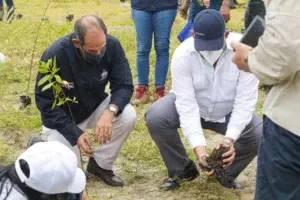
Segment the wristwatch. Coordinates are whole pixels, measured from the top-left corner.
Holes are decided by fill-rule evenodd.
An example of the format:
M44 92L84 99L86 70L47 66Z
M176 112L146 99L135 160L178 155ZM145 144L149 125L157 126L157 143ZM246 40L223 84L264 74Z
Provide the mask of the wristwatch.
M113 113L114 113L115 117L116 116L118 111L117 108L112 105L110 105L106 108Z

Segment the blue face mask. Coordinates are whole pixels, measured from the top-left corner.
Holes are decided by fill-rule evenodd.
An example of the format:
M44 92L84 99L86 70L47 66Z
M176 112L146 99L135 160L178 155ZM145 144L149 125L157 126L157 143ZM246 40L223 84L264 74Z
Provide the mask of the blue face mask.
M86 51L82 48L84 52L83 55L83 57L86 62L99 64L104 56L106 52L106 47L105 45L99 55L97 55L93 53Z

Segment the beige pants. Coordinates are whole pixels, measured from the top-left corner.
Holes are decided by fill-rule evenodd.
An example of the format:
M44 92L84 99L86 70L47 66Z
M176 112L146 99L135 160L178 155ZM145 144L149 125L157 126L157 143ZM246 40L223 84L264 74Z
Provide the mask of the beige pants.
M99 166L104 169L111 170L113 167L113 163L115 162L123 144L127 139L135 124L136 120L136 113L134 108L129 104L128 104L120 115L113 120L112 131L112 136L110 141L94 149L94 158ZM78 125L79 128L84 131L87 129L95 129L97 121L103 112L108 106L110 101L110 97L107 97L98 107L92 114L90 117ZM64 144L74 151L78 158L80 157L79 150L78 146L73 146L67 141L63 135L56 130L47 128L48 127L43 126L42 132L47 141L58 141Z

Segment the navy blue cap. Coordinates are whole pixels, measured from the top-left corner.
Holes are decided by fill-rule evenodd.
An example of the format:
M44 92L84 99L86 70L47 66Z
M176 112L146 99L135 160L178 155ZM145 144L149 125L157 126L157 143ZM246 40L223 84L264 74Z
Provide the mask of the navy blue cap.
M194 20L194 26L195 38L194 42L195 48L198 51L214 51L222 49L224 45L224 36L226 28L224 19L220 12L212 9L205 9L197 14Z

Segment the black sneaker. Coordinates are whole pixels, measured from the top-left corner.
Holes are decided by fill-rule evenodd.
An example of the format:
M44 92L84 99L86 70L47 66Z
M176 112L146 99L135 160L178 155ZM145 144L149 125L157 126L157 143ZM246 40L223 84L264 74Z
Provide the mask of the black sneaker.
M191 181L195 179L199 176L199 172L194 162L190 160L190 162L189 163L181 173L174 176L175 177L170 177L164 180L160 188L166 190L171 190L179 187L180 186L180 182L185 181Z
M7 24L11 23L11 22L14 18L14 10L15 12L14 6L10 6L9 8L8 6L7 14L7 18L6 22Z
M100 168L93 157L92 156L89 160L87 168L87 176L91 175L99 180L105 184L109 186L116 187L122 187L125 185L122 179L114 174L112 170L107 170Z
M27 144L27 148L28 148L35 144L39 142L45 142L40 135L35 135L31 136L28 140Z

